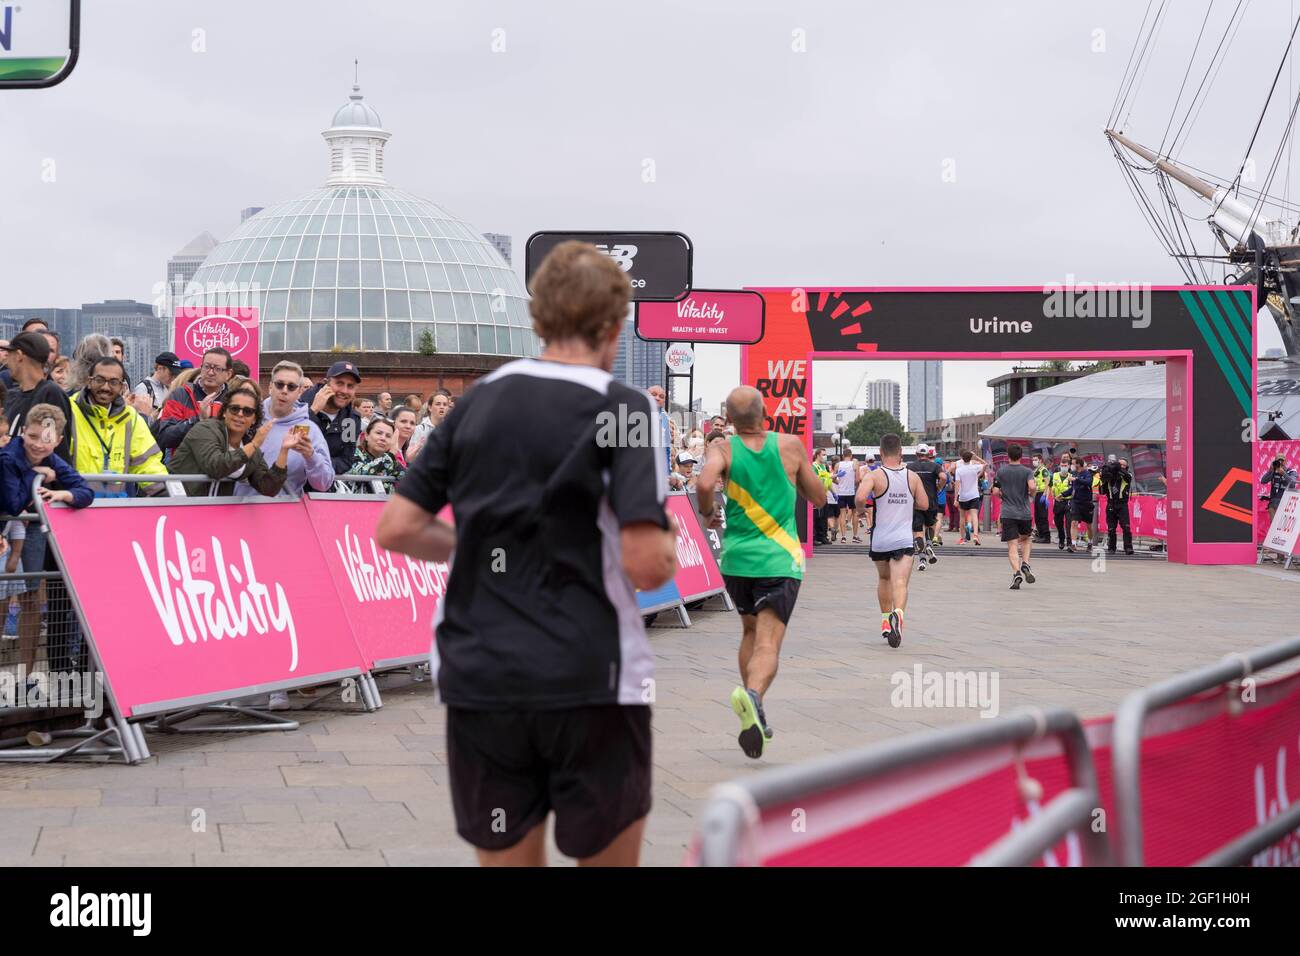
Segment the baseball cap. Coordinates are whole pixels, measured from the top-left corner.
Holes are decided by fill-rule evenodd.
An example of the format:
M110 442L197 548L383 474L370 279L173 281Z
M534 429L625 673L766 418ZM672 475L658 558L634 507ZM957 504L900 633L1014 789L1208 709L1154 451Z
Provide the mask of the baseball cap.
M181 359L179 365L181 369L194 369L193 361L187 359Z
M49 360L51 349L48 341L42 333L32 332L21 332L9 342L9 350L20 352L38 363L44 364Z
M161 365L176 371L183 369L185 367L175 353L169 351L165 351L156 356L154 364Z
M688 452L684 451L678 454L676 460L678 464L694 464L698 463L698 460Z
M330 366L326 374L326 378L332 378L344 375L351 375L359 384L362 379L357 367L353 363L346 361L339 361Z

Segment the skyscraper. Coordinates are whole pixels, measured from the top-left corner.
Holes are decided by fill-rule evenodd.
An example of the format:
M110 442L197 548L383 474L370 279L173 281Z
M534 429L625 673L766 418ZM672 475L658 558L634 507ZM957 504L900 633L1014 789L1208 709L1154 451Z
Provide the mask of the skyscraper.
M615 378L634 388L645 389L657 384L663 384L667 343L643 341L634 333L634 319L628 318L619 341L619 347L612 371Z
M153 371L153 360L161 352L170 349L170 324L167 318L156 316L152 305L131 300L106 300L98 303L86 303L81 306L77 339L93 333L120 338L124 344L124 365L132 383L138 382ZM63 347L70 353L72 344Z
M865 383L866 395L865 408L885 410L896 418L900 418L901 406L901 389L900 384L892 380L870 380Z
M190 281L207 256L217 247L218 241L210 232L204 231L196 236L185 246L170 257L167 264L167 291L164 299L166 316L174 315L174 307Z
M512 239L511 235L486 232L482 234L485 239L495 247L507 264L512 264Z
M925 431L928 422L941 419L943 415L942 361L909 361L907 365L908 385L908 408L906 425L909 431L919 435Z

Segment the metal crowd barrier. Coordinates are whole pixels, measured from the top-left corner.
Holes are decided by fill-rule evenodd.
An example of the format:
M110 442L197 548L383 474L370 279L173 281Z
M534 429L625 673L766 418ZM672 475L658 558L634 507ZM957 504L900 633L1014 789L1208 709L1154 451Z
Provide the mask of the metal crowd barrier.
M931 764L956 755L1029 743L1049 734L1059 739L1070 770L1071 786L1047 803L1040 813L972 859L971 866L1025 866L1074 831L1079 837L1085 866L1108 866L1109 850L1105 835L1091 828L1093 810L1101 805L1095 770L1083 728L1075 714L1061 707L1043 710L1031 710L936 731L910 735L806 764L775 769L717 788L701 815L700 866L740 866L747 834L765 809L785 805L851 786L872 782L899 770Z
M89 707L101 710L97 716L87 716L79 727L29 731L26 735L6 736L0 729L0 762L45 762L68 757L132 760L144 750L142 734L118 720L103 703L102 669L89 642L84 639L83 621L75 594L60 571L0 573L0 584L37 581L41 586L18 597L17 639L0 642L0 706L20 719L4 723L29 725L42 721L62 721ZM122 482L155 484L160 494L185 498L184 481L212 482L206 475L146 476L91 474L83 476L88 483ZM54 547L39 492L43 479L37 475L32 484L34 511L9 518L39 527L48 556ZM5 597L5 630L13 618L11 606L15 594ZM56 746L56 741L67 741L67 746Z
M387 497L391 490L391 485L395 484L400 479L389 476L375 476L344 474L336 476L331 492L325 493L310 492L315 497L319 497L331 495L341 496L345 495L372 494ZM366 485L370 487L360 487Z
M1144 724L1151 713L1225 684L1228 693L1236 693L1236 682L1283 662L1300 658L1300 638L1291 638L1255 650L1230 654L1220 662L1172 677L1129 695L1122 701L1114 719L1112 753L1116 819L1119 826L1117 845L1118 863L1125 866L1144 866L1141 778L1141 749ZM1255 854L1279 841L1286 833L1300 829L1300 800L1268 821L1256 827L1197 862L1197 866L1233 866L1245 863Z

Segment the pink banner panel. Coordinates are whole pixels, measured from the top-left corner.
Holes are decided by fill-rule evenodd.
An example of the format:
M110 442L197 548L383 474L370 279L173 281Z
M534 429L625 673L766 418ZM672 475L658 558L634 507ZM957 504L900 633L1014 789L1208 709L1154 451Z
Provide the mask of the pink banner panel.
M429 656L432 642L431 622L446 589L449 572L448 564L428 562L393 553L378 546L373 535L385 500L359 497L355 500L305 498L307 511L343 607L368 668L379 662Z
M249 366L254 380L259 379L259 328L258 309L249 307L227 308L205 306L179 307L174 317L174 351L180 359L188 359L197 367L201 364L203 354L210 349L220 347L230 352L233 359L241 360Z
M702 595L715 593L723 589L725 585L709 544L688 496L684 494L670 494L667 498L668 506L678 521L677 550L678 570L674 578L683 600L690 601Z
M744 291L693 290L686 298L675 302L639 302L636 311L636 331L641 338L654 341L671 341L704 343L753 344L763 338L765 305L763 297L757 293Z
M83 611L109 687L125 716L156 712L162 702L230 699L229 691L269 685L288 687L317 683L316 677L359 673L364 665L305 509L296 501L258 503L106 507L98 505L78 511L56 506L49 510L49 525L72 588Z

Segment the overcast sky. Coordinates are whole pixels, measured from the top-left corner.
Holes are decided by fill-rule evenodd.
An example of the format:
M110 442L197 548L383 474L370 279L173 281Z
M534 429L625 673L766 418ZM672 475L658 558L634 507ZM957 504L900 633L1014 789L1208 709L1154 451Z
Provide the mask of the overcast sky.
M54 90L0 92L0 307L68 306L109 297L148 300L169 255L205 229L222 239L236 227L240 208L286 200L324 183L327 151L319 135L348 94L356 56L363 90L394 135L385 158L389 181L438 202L479 229L513 234L516 251L535 229L661 228L685 231L695 241L695 285L1028 285L1077 279L1178 284L1183 278L1140 216L1102 134L1144 11L1142 3L844 2L498 2L306 0L122 0L83 3L81 58L72 77ZM1286 42L1288 5L1276 2L1247 13L1181 157L1230 177L1240 163ZM1172 111L1207 4L1183 0L1161 30L1126 127L1134 140L1158 146ZM1009 365L971 361L945 367L945 415L992 408L986 380ZM902 363L819 363L815 401L845 403L864 377L906 379ZM701 347L695 391L713 408L737 380L737 348ZM1270 163L1295 86L1286 72L1254 153L1261 168ZM1233 5L1218 4L1208 23L1184 106ZM1280 343L1272 322L1263 322L1260 349Z

